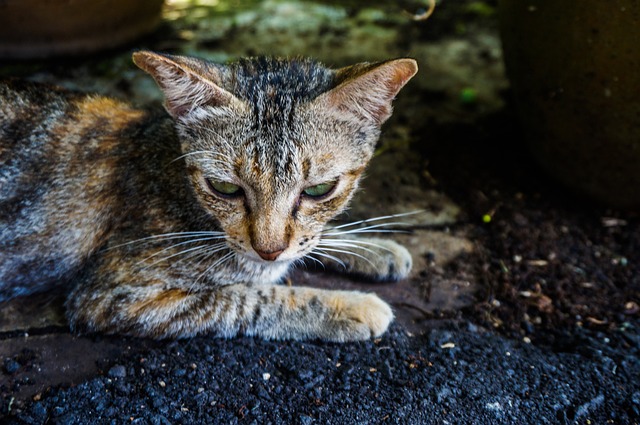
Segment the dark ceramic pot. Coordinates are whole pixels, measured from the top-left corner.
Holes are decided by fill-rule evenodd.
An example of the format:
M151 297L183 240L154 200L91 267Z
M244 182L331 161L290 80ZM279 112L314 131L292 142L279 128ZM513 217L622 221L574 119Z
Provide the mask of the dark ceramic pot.
M163 0L0 0L0 58L9 58L20 59L82 54L113 47L129 42L140 36L153 30L161 20L161 12Z
M640 209L640 0L499 0L500 27L506 68L519 112L533 154L546 170L566 185L597 200L614 206Z

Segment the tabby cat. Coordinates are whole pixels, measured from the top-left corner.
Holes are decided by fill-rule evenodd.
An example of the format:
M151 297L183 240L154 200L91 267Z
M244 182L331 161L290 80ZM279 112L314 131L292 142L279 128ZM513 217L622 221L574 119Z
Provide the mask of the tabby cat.
M355 227L324 228L327 222L346 207L372 154L383 122L390 117L392 100L418 69L413 59L399 59L376 64L362 63L334 71L307 59L255 58L222 65L198 59L143 51L133 54L134 63L153 77L165 95L165 110L142 110L110 98L73 93L14 80L0 84L0 300L46 289L65 281L70 289L65 307L70 325L75 332L104 332L157 338L186 337L205 332L226 337L242 334L281 339L361 340L384 333L393 317L392 309L376 295L352 291L333 291L279 284L292 264L305 261L382 281L395 281L408 275L412 261L407 249L389 240L359 238Z

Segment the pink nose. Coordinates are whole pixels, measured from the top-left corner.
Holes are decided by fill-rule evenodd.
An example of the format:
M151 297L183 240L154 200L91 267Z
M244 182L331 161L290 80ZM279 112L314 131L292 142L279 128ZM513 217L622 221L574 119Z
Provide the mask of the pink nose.
M284 250L283 249L272 251L265 251L259 250L254 248L257 254L263 259L267 261L275 261L278 257Z

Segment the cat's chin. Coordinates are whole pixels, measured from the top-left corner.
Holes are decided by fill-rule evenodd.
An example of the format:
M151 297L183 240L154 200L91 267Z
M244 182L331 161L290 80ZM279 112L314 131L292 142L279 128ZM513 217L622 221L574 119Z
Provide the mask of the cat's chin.
M240 259L248 261L252 264L256 265L260 265L266 267L274 266L279 267L285 265L289 265L302 257L300 255L285 253L273 260L267 260L261 257L256 253L252 251L242 251L236 250L236 254Z
M238 257L241 261L245 261L252 265L257 266L268 267L281 267L284 265L288 265L296 259L292 259L287 256L273 260L266 260L262 258L255 253L251 252L237 252Z
M243 270L254 277L259 282L271 284L281 282L283 277L285 276L293 262L291 259L285 259L273 261L267 261L260 258L255 258L244 253L239 255L239 259L238 263L242 265Z

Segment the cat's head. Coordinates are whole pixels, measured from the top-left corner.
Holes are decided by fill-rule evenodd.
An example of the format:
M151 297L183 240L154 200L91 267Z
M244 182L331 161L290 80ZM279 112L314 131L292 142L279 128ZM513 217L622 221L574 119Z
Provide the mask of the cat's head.
M391 101L418 69L413 59L400 59L374 64L365 63L332 71L310 60L248 59L224 66L193 58L138 52L133 55L135 63L153 76L165 95L167 110L175 119L188 171L196 194L202 205L225 231L228 243L234 250L256 261L291 261L302 257L314 248L326 223L345 208L358 185L359 179L373 154L382 123L391 115Z

